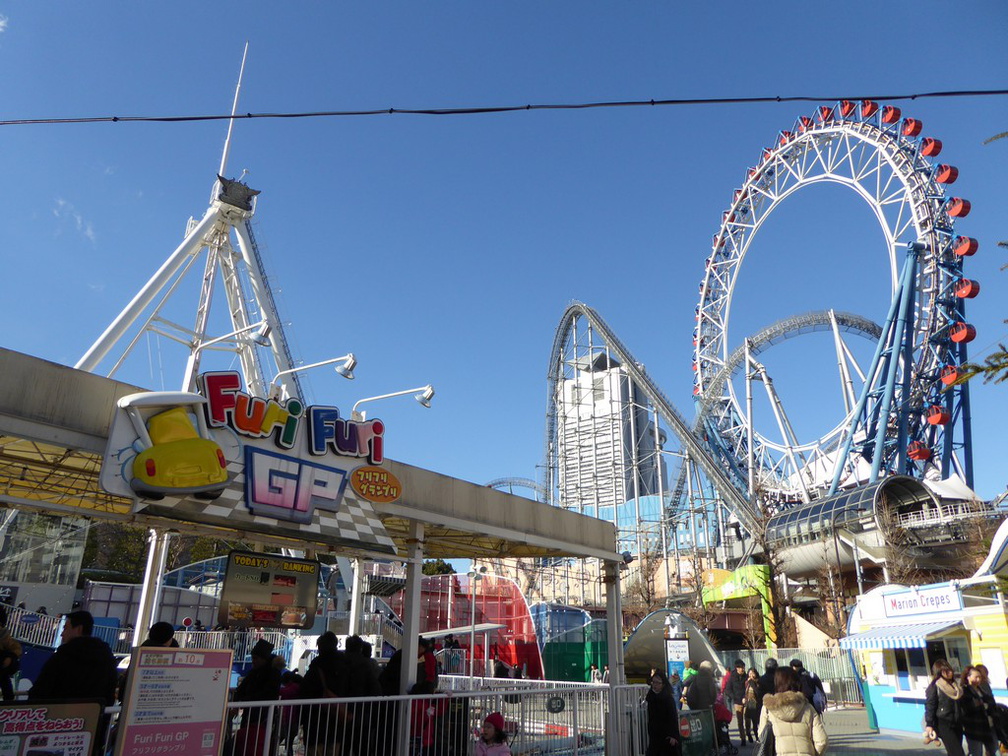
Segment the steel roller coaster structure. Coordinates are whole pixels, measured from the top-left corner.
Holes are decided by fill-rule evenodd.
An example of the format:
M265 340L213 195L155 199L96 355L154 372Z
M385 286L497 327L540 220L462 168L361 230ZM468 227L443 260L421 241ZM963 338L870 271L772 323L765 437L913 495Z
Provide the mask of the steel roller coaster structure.
M828 518L835 537L841 513L849 510L869 529L887 480L911 481L890 497L902 505L901 514L942 502L919 481L957 480L973 486L968 384L961 380L974 327L966 320L966 301L979 293L979 284L964 277L963 261L978 250L977 240L955 234L954 221L967 215L971 204L944 191L959 176L956 167L933 161L943 148L939 140L921 135L923 124L891 106L843 100L800 118L766 147L725 210L704 267L694 333L694 421L689 423L595 309L577 301L566 309L556 330L549 364L543 488L552 504L609 519L617 525L621 546L638 555L656 551L667 557L681 545L712 548L729 531L755 533L790 512L808 512L806 519ZM827 310L789 317L747 337L733 350L727 331L741 265L765 220L795 192L823 181L846 186L867 203L882 230L892 285L892 298L886 322L880 325L858 315ZM777 343L815 331L832 331L845 413L814 441L799 443L767 369L754 357ZM754 424L752 383L762 383L772 414L774 434ZM844 337L852 334L876 344L870 367L861 369ZM666 483L670 458L679 465L674 485ZM870 488L869 504L847 493ZM672 435L680 443L679 453L663 449ZM744 375L745 397L731 379ZM821 501L835 501L828 508L809 506ZM698 512L707 531L698 533Z

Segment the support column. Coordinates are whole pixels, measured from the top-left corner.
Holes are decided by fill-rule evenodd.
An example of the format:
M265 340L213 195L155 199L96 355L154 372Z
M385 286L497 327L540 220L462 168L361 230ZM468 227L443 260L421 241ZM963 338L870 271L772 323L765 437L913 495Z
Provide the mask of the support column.
M352 561L353 567L353 580L351 596L348 635L359 635L361 626L362 604L362 588L363 578L360 559L355 559Z
M418 650L420 602L423 553L424 523L411 520L410 525L408 553L406 563L406 582L404 590L403 620L403 631L401 652L402 658L399 693L406 694L412 687L416 680ZM398 712L397 753L404 754L410 753L410 745L409 741L411 704L409 700L404 699L397 702Z
M404 593L402 658L403 660L400 681L400 694L406 694L416 681L416 670L419 644L420 604L423 552L424 523L413 521L410 525L409 549L406 565L406 582ZM409 749L404 749L401 753L407 753Z
M606 590L607 622L607 645L608 649L610 697L607 727L607 732L613 734L619 732L621 713L615 703L613 687L625 685L625 674L623 653L622 622L620 563L616 561L605 561L603 565L604 576L603 580ZM607 748L607 752L614 753L615 749Z
M620 562L608 561L604 564L604 581L606 588L607 624L607 639L610 673L610 684L615 685L625 685L623 646Z
M144 580L139 602L132 642L132 648L138 647L144 638L156 615L156 610L160 603L161 592L168 547L171 535L168 531L161 532L153 528L148 531L148 552Z

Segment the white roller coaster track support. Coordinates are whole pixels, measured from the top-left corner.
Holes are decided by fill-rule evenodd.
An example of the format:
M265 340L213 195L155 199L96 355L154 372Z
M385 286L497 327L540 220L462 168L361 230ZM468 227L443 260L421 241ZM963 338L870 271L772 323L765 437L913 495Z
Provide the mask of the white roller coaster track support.
M810 500L802 475L802 471L807 469L808 461L801 450L800 445L784 406L776 390L773 380L768 378L765 386L775 409L775 415L782 430L782 435L789 450L789 456L795 469L804 494L804 498L806 502ZM795 458L795 448L799 449ZM800 460L800 467L796 464Z
M197 254L204 245L206 236L221 219L222 213L220 203L216 201L206 212L203 218L186 236L179 246L76 364L76 369L94 372L99 363L153 301L159 292L166 286L188 257Z
M661 446L658 411L655 407L653 425L655 449L654 453L656 463L659 510L659 525L661 534L662 556L664 567L666 596L670 595L670 576L668 559L669 553L667 537L668 533L667 520L663 482L664 477L663 470L663 461L661 455Z
M830 309L828 313L833 336L841 387L841 393L844 403L845 416L850 414L857 400L853 387L852 381L847 363L845 346L840 333L834 310Z
M795 472L802 494L803 502L808 503L811 499L801 472L805 460L802 456L802 466L799 465L793 449L797 442L785 412L766 369L760 362L752 361L752 367L759 376L766 392L781 436L785 454Z
M755 457L753 445L754 441L754 428L753 407L751 359L750 348L750 341L747 337L744 342L745 378L747 427L747 461L748 495L750 504L755 504Z

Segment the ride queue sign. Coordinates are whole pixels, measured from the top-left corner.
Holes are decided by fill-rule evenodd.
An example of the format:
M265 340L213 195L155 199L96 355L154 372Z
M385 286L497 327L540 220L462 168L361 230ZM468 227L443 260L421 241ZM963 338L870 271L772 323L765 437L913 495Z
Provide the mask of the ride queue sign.
M4 705L0 710L0 754L13 756L19 754L62 756L90 756L96 738L103 707L101 701L21 704Z
M155 647L140 647L135 650L131 661L128 690L125 697L117 743L116 756L217 756L221 753L225 715L233 651Z
M316 561L259 553L234 551L229 554L224 583L221 595L218 619L219 624L234 628L310 629L314 623L317 610L320 564Z

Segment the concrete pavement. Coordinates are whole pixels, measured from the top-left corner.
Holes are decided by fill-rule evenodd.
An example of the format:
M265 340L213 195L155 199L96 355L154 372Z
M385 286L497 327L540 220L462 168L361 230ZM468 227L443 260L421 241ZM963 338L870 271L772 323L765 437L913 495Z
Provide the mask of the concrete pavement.
M829 709L825 715L825 722L829 740L827 754L841 756L885 756L891 754L898 754L902 756L945 756L945 748L933 746L923 746L923 734L912 734L886 730L875 733L869 730L866 713L863 708L850 708L848 709ZM740 749L739 756L749 756L754 748L748 745ZM733 723L731 732L733 744L738 745L738 733Z

